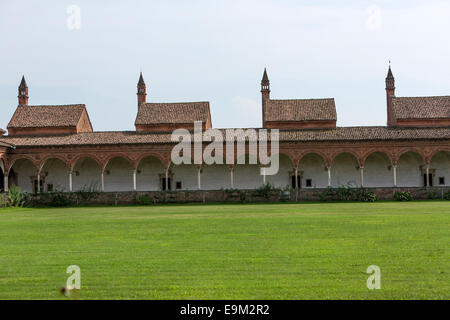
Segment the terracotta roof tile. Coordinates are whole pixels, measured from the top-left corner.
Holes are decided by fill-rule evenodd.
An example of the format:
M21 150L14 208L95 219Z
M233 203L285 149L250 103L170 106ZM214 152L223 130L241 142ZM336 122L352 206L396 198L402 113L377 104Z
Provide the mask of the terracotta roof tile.
M209 102L185 102L183 103L144 103L139 106L138 112L135 123L136 125L159 124L193 123L195 121L200 121L205 124L210 118L210 111Z
M450 140L450 127L430 128L402 128L380 127L339 127L331 129L308 129L280 130L280 141L312 142L329 141L371 141L404 140ZM18 147L23 146L64 146L87 145L107 145L130 144L158 144L171 143L171 133L138 133L134 131L122 131L118 132L93 132L52 136L6 136L2 137L2 141L12 144ZM223 133L226 129L220 129Z
M8 125L8 128L30 128L53 127L69 127L76 126L84 110L86 109L84 104L77 104L73 105L41 105L37 106L23 105L18 106Z
M450 118L450 96L435 96L433 97L394 97L392 100L392 104L394 115L396 119L437 119Z
M283 100L266 100L265 115L265 121L319 121L324 120L328 121L337 120L336 108L334 98L328 99L305 99Z

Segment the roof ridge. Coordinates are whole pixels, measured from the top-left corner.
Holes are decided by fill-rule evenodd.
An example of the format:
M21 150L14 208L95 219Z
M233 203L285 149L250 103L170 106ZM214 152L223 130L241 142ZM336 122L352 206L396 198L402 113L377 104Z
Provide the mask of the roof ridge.
M334 100L335 98L333 97L331 98L311 98L295 99L269 99L269 101L299 101L316 100Z
M141 104L141 105L158 104L186 104L203 103L211 103L208 101L190 101L188 102L146 102Z
M85 107L87 105L79 103L81 104L70 104L48 105L18 105L18 107L61 107L78 106L83 106Z
M450 95L446 95L442 96L396 96L392 97L395 99L400 98L442 98L440 97L445 98L450 98Z

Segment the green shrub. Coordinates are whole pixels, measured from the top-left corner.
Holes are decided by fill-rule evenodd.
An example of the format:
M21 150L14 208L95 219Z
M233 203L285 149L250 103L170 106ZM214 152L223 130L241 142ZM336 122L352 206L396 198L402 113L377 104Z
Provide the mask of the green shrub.
M6 197L5 203L7 206L16 207L21 207L28 203L29 197L27 193L28 192L25 192L21 191L19 187L15 185L12 185L9 189L8 194Z
M394 200L399 201L412 201L413 199L412 194L410 192L406 191L396 191L394 194Z
M136 198L136 203L140 205L149 205L153 204L153 200L152 199L149 195L145 194L141 195Z
M246 192L238 189L225 189L224 191L226 195L226 199L224 200L230 200L230 201L234 199L239 198L240 202L243 203L245 202L246 198Z
M268 199L271 192L275 191L279 191L281 190L275 187L269 182L266 183L256 189L252 192L252 196L263 197L267 199Z
M437 191L433 189L429 189L428 191L427 189L427 193L428 199L439 199L439 195Z
M286 201L290 200L291 196L292 187L291 189L289 185L286 185L286 186L280 189L280 195L279 200L283 202Z
M73 204L72 200L70 199L70 195L62 192L54 192L50 193L50 201L48 204L49 206L56 207L65 207Z
M376 194L363 188L353 188L349 185L345 185L335 188L329 187L323 191L318 194L320 201L354 201L369 202L373 202L378 200Z
M372 192L368 191L363 191L359 196L358 201L367 202L374 202L378 200L376 194Z
M446 192L443 196L444 199L446 200L450 200L450 191L448 192Z
M85 185L79 190L75 192L74 193L76 197L78 202L80 201L83 203L87 204L89 203L91 199L95 199L100 193L98 190L98 186L97 183L91 183L89 186Z

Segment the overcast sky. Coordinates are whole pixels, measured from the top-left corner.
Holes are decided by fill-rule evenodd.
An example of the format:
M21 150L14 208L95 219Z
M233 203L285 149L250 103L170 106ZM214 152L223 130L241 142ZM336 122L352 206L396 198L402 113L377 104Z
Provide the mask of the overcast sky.
M5 128L17 105L17 87L24 73L29 87L30 105L85 103L95 131L133 130L137 110L136 85L141 69L147 85L147 102L210 101L213 127L261 127L261 111L260 80L266 66L271 84L271 98L282 99L335 97L339 126L386 125L385 80L389 59L396 79L397 96L450 95L450 3L444 1L367 1L312 1L229 0L225 1L97 1L93 0L23 1L0 0L0 102L1 108L0 127ZM69 8L73 5L80 9L79 29L75 12Z

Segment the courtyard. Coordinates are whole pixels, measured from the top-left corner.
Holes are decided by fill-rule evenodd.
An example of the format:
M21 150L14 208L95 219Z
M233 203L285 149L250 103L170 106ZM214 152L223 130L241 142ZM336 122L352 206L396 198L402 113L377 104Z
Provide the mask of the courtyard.
M81 282L80 299L450 299L450 207L448 201L414 201L414 202L249 204L207 204L54 208L0 208L0 299L66 299L59 291L67 280L66 267L77 264L81 270ZM378 265L381 271L381 290L369 290L365 284L369 275L365 272L369 265Z

